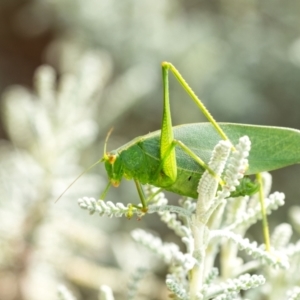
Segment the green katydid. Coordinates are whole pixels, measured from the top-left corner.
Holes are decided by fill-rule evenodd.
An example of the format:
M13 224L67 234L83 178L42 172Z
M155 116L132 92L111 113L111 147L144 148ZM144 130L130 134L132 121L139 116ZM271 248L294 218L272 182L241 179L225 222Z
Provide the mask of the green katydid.
M256 174L277 169L300 162L300 131L288 128L248 125L228 123L217 123L177 70L171 63L162 62L163 82L163 114L161 130L156 131L137 138L115 150L106 153L106 147L108 136L105 142L104 157L96 163L104 162L107 173L110 181L102 195L104 197L110 186L118 186L123 178L134 180L141 200L143 211L147 212L147 199L145 199L141 185L147 183L181 195L197 198L197 186L200 178L205 170L211 171L207 166L212 150L221 138L230 141L235 145L241 136L246 135L251 139L251 150L249 160L249 167L246 171L246 175ZM168 73L169 69L209 121L209 123L200 123L188 124L172 127L169 98ZM243 181L242 188L233 196L249 195L258 190L257 185L250 183L247 178ZM262 214L265 221L264 227L265 233L266 247L269 248L266 218L263 205L262 206ZM260 176L256 176L260 182Z
M245 174L249 175L277 169L300 162L300 131L288 128L249 125L228 123L217 123L173 65L167 62L162 62L164 90L164 100L162 129L137 138L115 150L104 154L103 158L98 162L104 162L111 185L118 186L123 177L127 179L133 179L138 186L148 183L175 193L196 198L197 194L197 185L202 174L207 168L206 164L210 157L213 148L220 139L230 140L234 145L242 135L248 135L252 143L249 161L249 167ZM210 123L200 123L188 124L172 127L169 99L168 70L172 72L180 83L207 118ZM142 206L146 208L146 200L142 198ZM249 193L245 190L244 195Z
M214 119L177 70L171 63L163 62L162 65L164 94L163 99L163 117L161 130L136 138L118 149L105 154L100 162L105 162L106 171L110 180L105 193L110 185L118 186L123 177L135 181L142 204L142 209L147 211L147 201L144 196L141 184L150 184L181 195L197 198L197 185L204 171L208 169L206 164L211 156L212 149L220 139L230 140L234 145L242 135L248 135L252 145L249 160L249 167L245 174L255 174L280 168L300 162L300 131L287 128L233 124L228 123L218 124ZM172 127L169 98L168 70L170 70L202 112L207 118L210 123L202 123L188 124ZM246 177L245 184L235 196L250 194L258 190L257 185L250 183ZM267 222L262 193L261 194L263 221L266 248L270 249ZM260 175L257 180L261 183Z

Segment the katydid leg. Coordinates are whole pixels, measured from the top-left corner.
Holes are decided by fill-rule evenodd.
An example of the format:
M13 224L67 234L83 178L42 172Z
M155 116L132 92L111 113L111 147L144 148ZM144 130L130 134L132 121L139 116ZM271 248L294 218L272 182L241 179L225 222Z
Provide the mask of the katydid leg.
M207 119L214 127L222 139L226 140L230 140L229 139L225 133L221 128L202 102L197 96L192 89L178 71L171 63L167 62L162 62L162 67L165 73L166 78L166 82L168 82L168 70L170 70L181 85L187 93L195 103ZM169 85L164 82L164 87L169 87L167 86Z
M183 143L181 141L177 140L174 139L173 142L174 145L178 145L182 150L192 158L202 167L210 173L214 178L218 179L221 186L222 186L225 184L224 182L211 168L200 158L189 148Z
M100 196L100 200L101 198L102 200L105 199L106 195L108 191L111 186L111 182L109 182L105 188L105 189Z
M154 193L152 193L150 197L146 198L144 192L143 188L141 184L138 180L134 180L135 182L136 187L141 201L142 207L142 211L146 212L147 210L147 204L158 194L164 189L160 188ZM134 206L135 207L139 208L140 207Z
M219 134L221 138L225 140L229 140L225 133L220 127L206 108L187 83L177 70L172 64L167 62L163 62L162 65L163 89L163 114L161 131L160 144L160 149L161 167L158 168L162 170L166 176L170 178L174 182L177 177L177 170L176 155L174 147L172 145L174 141L174 137L172 125L170 106L169 93L169 86L168 71L171 70L175 77L183 87L202 112L211 123ZM214 173L205 164L205 168L213 175ZM187 153L190 149L185 148ZM199 165L203 166L202 161Z
M259 189L259 199L261 208L262 216L262 221L263 233L265 242L265 246L267 251L270 252L270 241L269 228L268 224L267 215L264 198L263 183L261 173L259 173L255 175L260 188Z
M174 139L166 152L164 157L161 157L161 161L154 176L159 176L159 174L162 170L164 173L163 165L164 167L164 162L172 152L175 152L174 147L178 146L187 154L199 164L203 169L208 171L214 178L218 179L221 186L225 184L223 180L196 154L188 147L182 142L178 140Z
M163 119L161 133L161 150L160 157L163 161L162 166L162 171L172 179L176 180L177 170L175 148L171 145L175 143L178 145L200 165L212 175L217 176L200 158L181 142L173 139L173 132L171 119L169 95L168 70L170 70L181 85L210 123L211 123L222 139L229 140L227 136L204 105L178 71L170 62L162 62L163 78L164 98ZM267 250L270 251L269 233L264 200L262 189L262 184L261 175L257 173L257 180L260 184L259 198L260 198L262 214L264 235ZM232 145L233 152L235 149Z
M135 179L134 180L135 184L139 195L142 206L142 210L147 210L147 206L146 201L147 203L146 197L145 197L143 189L139 181Z
M165 175L170 178L173 182L177 179L177 170L176 155L174 147L172 145L174 137L173 132L170 107L169 94L169 86L168 73L168 69L163 66L162 70L163 80L163 112L161 132L160 143L160 154L162 169Z

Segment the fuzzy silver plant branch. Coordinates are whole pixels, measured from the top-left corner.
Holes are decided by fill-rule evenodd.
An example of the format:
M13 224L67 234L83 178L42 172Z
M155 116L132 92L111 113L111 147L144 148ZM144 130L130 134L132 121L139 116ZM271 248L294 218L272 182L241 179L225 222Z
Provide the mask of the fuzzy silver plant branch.
M235 233L225 230L214 230L210 232L210 240L217 238L225 238L234 242L239 246L239 250L244 250L246 253L254 258L259 259L271 266L277 266L285 269L289 267L289 264L286 256L282 253L270 253L266 251L259 247L258 248L257 242L250 242L248 238L243 238Z
M197 203L194 200L194 199L189 198L185 199L181 198L179 201L179 205L185 209L191 212L192 213L194 213L196 211L196 207Z
M138 290L140 282L144 277L147 270L146 268L137 268L131 277L129 282L128 285L128 291L127 300L132 300L136 299L137 290Z
M186 290L182 285L181 283L177 281L177 279L173 276L169 274L168 273L166 280L166 285L168 288L176 297L175 299L182 300L189 300L189 298Z
M224 220L224 215L225 207L228 201L228 197L231 191L235 191L237 185L239 185L245 171L248 166L248 160L249 152L251 147L251 143L248 137L245 136L240 138L238 143L235 148L237 149L230 157L225 171L225 175L224 180L226 184L223 186L221 191L217 193L217 195L212 204L210 211L213 211L208 223L211 230L220 228ZM209 247L206 252L207 257L206 262L205 269L209 269L213 266L215 257L219 250L219 241L211 241Z
M144 231L145 230L137 229L131 233L133 239L138 243L155 253L167 264L180 265L182 269L187 271L192 269L196 262L195 258L194 258L189 254L185 254L180 251L178 246L172 243L163 243L159 237L155 237L151 234Z
M231 143L228 141L220 141L216 146L213 151L210 161L208 165L210 169L214 171L215 175L214 177L209 171L205 171L200 180L197 191L198 193L198 197L196 209L196 216L200 223L206 224L209 217L207 213L208 209L211 207L211 203L215 197L219 183L220 178L225 166L228 157L230 153L231 147Z
M206 255L205 262L204 271L205 269L205 277L207 273L215 264L215 260L217 255L220 251L219 243L218 239L213 241L209 242L205 255ZM223 200L213 213L207 224L210 230L219 229L222 225L223 220L225 211L224 210L226 206L226 200Z
M0 233L0 245L4 239L6 247L2 247L1 256L6 257L6 248L12 253L11 258L5 260L4 267L9 272L14 271L14 285L21 287L26 280L26 288L17 288L14 294L17 299L31 298L28 293L33 289L37 299L42 299L46 290L33 288L41 284L41 279L45 284L59 280L62 271L56 263L51 263L54 256L59 262L63 259L65 251L72 253L71 247L68 248L71 232L63 234L59 231L54 233L58 240L65 239L66 248L63 252L59 242L50 243L53 227L60 223L62 218L57 218L57 214L72 214L72 209L65 210L62 205L54 207L51 202L56 199L65 185L81 168L79 161L83 150L94 142L97 135L96 114L95 106L99 105L100 96L102 91L101 83L106 84L105 76L108 70L102 67L103 57L95 55L92 63L88 63L85 58L92 55L87 51L73 63L73 72L56 74L55 69L47 65L40 66L35 72L33 90L18 86L12 86L3 96L1 110L4 117L3 122L11 141L0 145L0 189L1 199L5 206L1 209L1 224L8 222L2 216L4 209L6 218L12 216L9 226L2 226ZM44 272L41 267L46 261L53 272ZM10 250L16 247L20 250L16 252ZM96 193L97 184L91 191ZM28 254L33 259L27 261ZM31 253L40 253L33 257ZM97 179L92 174L90 178ZM50 247L44 247L48 242ZM17 270L13 265L18 265ZM12 199L16 201L6 201Z
M109 217L121 217L124 215L130 217L134 214L140 215L141 211L134 207L132 207L129 203L127 207L122 203L116 203L116 204L110 201L98 200L91 198L87 197L83 197L83 198L78 199L78 203L81 208L87 210L92 214L96 212L101 216L105 215Z
M216 173L214 177L209 171L205 171L199 182L198 189L198 198L195 215L193 215L190 226L191 226L192 235L194 239L194 250L193 255L197 261L192 271L189 291L189 295L192 300L196 299L197 292L202 285L204 280L204 265L205 253L208 242L209 231L206 224L210 216L208 213L217 191L219 180L223 171L228 157L231 150L231 143L228 141L220 141L215 147L208 165L211 170Z
M152 200L152 202L156 204L154 204L149 206L150 212L152 212L155 208L155 207L159 208L158 213L158 214L161 218L162 221L166 223L168 227L174 231L178 236L185 237L190 233L188 233L189 229L185 226L183 225L181 221L179 221L176 214L167 209L166 210L162 210L162 208L166 208L168 203L168 200L163 192L159 192ZM150 196L156 193L162 189L152 186L147 186L146 189L147 195ZM188 214L189 209L184 207L183 206L184 215L189 217L189 213ZM193 212L191 211L190 211L191 214Z
M182 238L182 242L186 245L188 253L192 253L194 248L193 245L194 241L189 227L184 225L181 221L178 220L178 214L173 213L167 209L161 211L162 207L166 207L168 201L164 193L160 192L153 199L154 205L149 207L151 212L154 207L159 208L158 214L163 222L167 224L167 226L175 232L175 234ZM188 212L192 213L195 208L195 203L192 203L191 200L187 200L182 203L182 208L184 212L184 217L189 224L190 218ZM150 186L146 186L147 196L150 196L160 190L156 187ZM181 213L181 218L183 215Z
M150 205L148 208L147 214L148 213L152 213L157 212L157 213L165 211L173 212L178 214L179 215L190 219L192 215L193 214L189 211L183 208L178 206L168 205L164 205L160 206L156 205Z
M178 222L177 215L173 213L172 212L171 214L169 210L167 210L163 212L160 211L159 213L161 217L161 220L166 223L168 227L174 231L179 237L181 237L182 242L186 245L187 249L187 252L191 254L193 252L194 246L193 248L194 241L191 230L190 228L184 225L179 221Z
M243 196L245 197L231 198L227 199L226 203L226 212L225 219L223 223L223 228L225 225L225 227L229 226L236 221L237 217L241 215L242 214L244 214L247 209L248 202L249 200L249 196Z
M254 224L259 220L262 218L261 212L261 208L259 204L254 208L251 208L247 210L244 214L238 216L235 221L231 225L226 228L226 230L232 230L240 226L247 228ZM265 203L267 214L270 214L272 210L275 210L284 205L285 194L278 192L276 192L272 194L267 198L265 198Z
M198 189L199 196L197 202L196 213L191 222L191 227L194 239L194 256L198 262L193 269L190 284L190 295L191 299L195 299L199 289L202 285L204 281L205 263L205 259L206 251L209 240L209 231L206 224L216 210L225 199L229 196L231 191L234 191L243 176L246 167L248 163L247 159L251 145L249 138L247 136L240 138L236 150L232 155L228 164L225 175L225 184L220 192L217 192L219 181L224 169L232 147L231 143L227 141L220 141L214 149L209 164L209 168L215 172L216 176L212 176L208 171L204 172L199 182ZM215 215L216 219L219 219L223 210L220 209ZM216 220L217 224L220 224L220 220ZM221 208L224 209L224 204Z
M227 168L226 168L224 180L226 183L225 187L221 190L229 190L230 192L235 190L234 186L235 187L239 185L240 181L244 176L244 174L248 166L248 158L251 147L251 142L248 136L244 136L239 139L239 140L238 144L236 146L236 150L230 157Z
M228 165L225 171L225 177L224 179L226 183L225 186L223 186L221 191L217 193L217 196L212 203L210 210L214 212L209 220L209 229L215 229L220 228L221 224L224 220L223 219L225 207L228 201L227 197L228 197L231 191L235 191L237 185L239 185L245 171L248 165L248 160L249 152L251 147L251 143L248 137L245 136L240 138L238 143L236 146L236 151L230 156L229 160ZM210 258L206 260L206 266L213 266L213 262L216 255L218 251L218 241L210 244L208 256Z
M211 283L216 279L219 274L218 268L214 267L213 267L207 275L205 279L205 285L207 285Z
M228 164L225 173L226 174L224 179L226 183L222 188L221 192L217 192L217 196L213 200L209 209L206 216L210 216L208 224L210 229L219 228L223 220L225 206L227 202L227 198L232 190L234 191L242 178L246 168L248 166L248 162L247 158L249 154L251 143L248 137L245 136L241 138L240 137L239 142L236 146L236 151L230 156ZM209 246L206 250L206 254L205 267L203 267L203 270L209 268L213 265L215 256L218 251L218 246L219 242L218 241L214 242L210 242Z
M262 275L256 275L244 274L235 279L229 279L223 283L219 285L213 285L209 287L204 287L203 292L199 294L198 299L204 299L202 300L211 299L222 300L235 299L240 291L255 288L259 286L264 284L266 280Z
M240 181L243 177L247 167L248 167L248 160L249 152L251 148L251 142L247 136L242 136L239 140L238 144L236 146L236 151L230 156L228 164L225 171L225 175L224 179L225 183L220 192L217 192L217 197L215 197L210 208L210 212L215 210L216 207L224 200L229 197L231 191L235 191L236 187L240 184Z

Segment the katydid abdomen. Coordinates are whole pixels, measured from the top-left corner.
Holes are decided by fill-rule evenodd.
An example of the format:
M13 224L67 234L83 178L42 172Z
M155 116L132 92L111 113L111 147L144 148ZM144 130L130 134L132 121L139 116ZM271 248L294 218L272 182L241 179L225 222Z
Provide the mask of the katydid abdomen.
M197 186L202 175L205 170L192 158L179 147L175 147L177 167L177 175L175 181L168 178L160 168L160 137L161 131L160 130L138 137L114 151L108 153L108 156L114 157L113 163L106 161L105 164L108 175L113 185L117 186L123 177L129 179L134 179L143 184L147 183L181 195L197 198ZM300 162L300 135L299 131L293 129L285 128L224 123L219 123L220 126L233 144L237 143L239 138L246 135L250 138L252 145L249 160L249 167L245 174L254 174L266 171L270 171ZM182 142L207 164L213 149L220 139L219 135L211 123L193 123L173 127L174 139Z

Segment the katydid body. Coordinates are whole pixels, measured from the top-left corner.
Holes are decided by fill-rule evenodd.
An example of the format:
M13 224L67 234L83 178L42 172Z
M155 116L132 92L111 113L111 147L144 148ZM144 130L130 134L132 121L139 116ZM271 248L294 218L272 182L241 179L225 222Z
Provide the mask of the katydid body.
M134 180L142 203L142 211L146 212L149 199L145 199L141 184L150 184L181 195L197 198L197 186L202 175L206 170L222 184L227 184L221 179L207 165L215 145L222 139L231 141L232 145L237 143L239 138L246 135L250 138L252 145L249 160L249 168L240 172L247 174L256 174L258 184L250 182L249 178L243 178L240 185L230 196L234 197L244 195L251 195L258 191L260 200L263 223L263 230L267 250L270 251L270 245L263 190L260 172L270 171L300 162L300 131L287 128L233 124L228 123L218 124L206 108L173 65L164 61L162 65L163 89L163 113L161 130L137 138L116 150L108 153L104 152L103 159L110 181L103 194L104 197L110 185L118 186L123 177ZM168 74L170 70L210 123L202 123L188 124L175 127L172 126L170 107Z
M181 195L197 198L197 186L204 171L206 170L214 177L214 172L207 165L214 147L221 139L230 140L234 145L240 137L246 135L250 138L252 145L249 160L249 168L244 170L245 174L255 174L280 168L300 162L300 132L294 129L274 127L224 123L219 125L173 65L163 61L162 66L163 90L163 113L161 130L137 138L116 150L109 153L104 153L103 160L112 186L118 186L122 178L134 179L143 205L143 209L146 209L147 204L139 184L150 184ZM182 125L173 127L171 119L168 74L170 70L210 123L199 123ZM244 184L247 180L241 183L242 189L236 192L234 196L245 195L250 195L258 189ZM222 179L218 180L223 184ZM108 186L103 195L107 192Z
M202 175L205 169L179 147L175 146L177 175L174 181L165 174L161 166L160 145L161 131L159 130L137 138L108 154L115 157L114 164L106 161L105 166L109 177L113 185L117 186L123 178L136 180L142 184L150 184L181 195L197 198L197 186ZM249 168L245 171L248 175L276 169L297 163L300 163L300 159L296 163L295 155L291 155L289 147L291 140L294 144L295 149L298 149L298 157L300 158L300 138L299 131L293 129L273 127L272 130L276 129L276 135L272 135L270 131L270 127L227 123L225 124L219 123L220 127L225 132L234 145L242 135L247 135L252 143L249 161ZM219 135L210 123L196 123L177 126L172 128L175 140L181 141L206 163L208 163L213 149L220 139ZM261 151L269 147L271 151ZM297 146L294 142L297 141Z
M163 113L161 130L137 138L114 151L106 152L106 146L110 131L106 138L103 158L88 169L103 161L109 178L109 183L101 196L103 200L111 185L118 186L123 178L134 179L142 205L141 210L146 213L149 199L145 199L141 184L150 184L181 195L197 198L197 187L203 173L207 171L219 181L221 185L226 184L223 179L218 177L208 165L214 147L221 139L231 141L232 145L237 143L240 137L247 135L251 142L251 148L248 169L240 170L247 175L256 174L257 183L252 183L249 178L243 178L236 190L231 193L231 197L251 195L259 190L259 196L261 208L266 249L270 250L270 245L263 190L260 172L270 171L294 164L300 163L300 131L293 129L268 126L261 126L225 123L218 124L206 108L173 65L167 62L162 62L163 88ZM168 74L169 69L210 123L203 123L187 124L173 127L171 119ZM233 145L231 150L235 151ZM75 182L77 178L69 187Z

